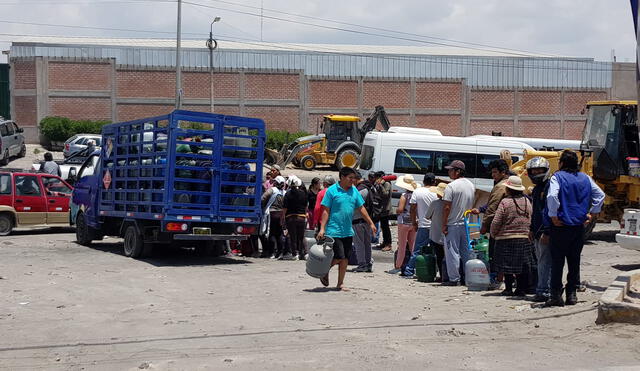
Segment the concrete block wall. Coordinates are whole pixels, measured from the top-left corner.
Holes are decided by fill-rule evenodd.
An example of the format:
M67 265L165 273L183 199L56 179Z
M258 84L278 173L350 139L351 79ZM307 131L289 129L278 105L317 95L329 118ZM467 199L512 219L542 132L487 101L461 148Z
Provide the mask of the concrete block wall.
M270 129L315 131L323 115L333 113L367 116L377 104L385 107L392 125L438 129L446 135L490 134L496 130L504 135L575 139L580 137L585 118L582 112L586 101L610 98L612 89L591 90L585 89L485 89L468 87L465 80L432 80L418 79L334 78L307 76L300 71L239 70L211 71L204 69L188 69L183 72L183 108L200 111L211 111L210 96L214 97L214 113L262 117ZM121 121L168 113L174 108L175 70L163 68L146 68L116 65L114 59L51 59L37 57L11 60L12 102L13 117L24 127L30 142L38 141L37 122L49 115L58 115L78 119L101 119Z

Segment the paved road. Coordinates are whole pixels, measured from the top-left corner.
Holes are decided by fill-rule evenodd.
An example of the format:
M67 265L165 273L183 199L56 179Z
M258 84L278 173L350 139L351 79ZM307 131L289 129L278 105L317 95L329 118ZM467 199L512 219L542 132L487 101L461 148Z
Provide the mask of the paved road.
M597 297L619 272L640 267L640 255L614 245L612 232L598 232L595 240L584 248L583 279L590 281L587 291L579 295L580 303L573 307L542 309L527 301L496 296L494 292L467 292L463 287L445 287L398 278L382 272L390 267L389 255L376 251L375 273L362 274L349 273L345 282L351 291L339 292L325 288L304 273L304 262L279 261L251 258L199 258L188 250L168 251L146 260L124 258L120 239L106 239L89 248L76 245L71 230L46 231L17 233L0 241L0 368L16 370L53 369L215 369L396 369L411 368L493 370L534 369L601 369L615 366L636 369L640 366L638 327L621 325L595 326Z

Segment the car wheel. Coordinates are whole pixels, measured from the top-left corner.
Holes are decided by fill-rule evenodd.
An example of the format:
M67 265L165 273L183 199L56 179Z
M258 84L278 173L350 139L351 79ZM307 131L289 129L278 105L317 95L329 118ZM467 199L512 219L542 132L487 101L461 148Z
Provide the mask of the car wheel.
M344 167L349 167L354 168L358 166L359 160L359 154L355 150L351 149L345 149L338 154L335 164L338 170L342 169Z
M86 246L90 246L93 239L93 234L90 228L87 224L85 218L84 213L79 212L76 218L76 242L81 245Z
M19 158L22 158L26 156L26 145L23 143L20 151L18 155Z
M124 240L124 252L125 256L133 258L137 258L141 256L143 252L144 248L144 244L143 240L142 235L138 233L137 227L134 225L130 225L125 229Z
M301 167L305 170L311 171L311 170L315 169L316 165L316 161L314 157L310 155L303 157L300 162Z
M11 233L14 226L13 219L10 215L6 214L0 214L0 236L6 236L10 234Z

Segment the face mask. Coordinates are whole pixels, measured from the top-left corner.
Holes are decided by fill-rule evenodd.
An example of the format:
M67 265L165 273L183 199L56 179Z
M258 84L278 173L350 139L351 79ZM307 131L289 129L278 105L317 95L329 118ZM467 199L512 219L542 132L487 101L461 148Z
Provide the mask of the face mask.
M529 176L532 182L537 185L537 184L541 184L544 182L546 175L544 172L543 174L533 175L533 176L531 175Z

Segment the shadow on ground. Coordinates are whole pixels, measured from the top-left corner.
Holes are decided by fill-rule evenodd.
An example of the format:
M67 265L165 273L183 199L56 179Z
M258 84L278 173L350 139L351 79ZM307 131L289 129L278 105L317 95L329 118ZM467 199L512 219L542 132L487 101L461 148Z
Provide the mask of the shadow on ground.
M202 256L196 253L195 249L183 248L179 248L160 247L155 248L151 256L139 259L138 260L158 267L177 266L194 266L217 265L251 264L252 261L243 259L242 257L224 256L215 257L211 256ZM119 242L115 243L111 242L94 242L90 247L92 249L121 256L127 259L124 255L123 243Z
M52 228L30 229L14 230L9 237L14 236L22 236L39 235L52 234L71 233L75 233L75 228L69 227L56 227Z
M640 269L640 264L615 264L617 265L612 265L611 267L618 270L628 272L626 271L630 271Z
M620 230L605 230L601 231L598 231L594 232L590 235L589 240L584 243L587 245L594 244L594 242L599 241L611 243L615 243L615 235L620 232L618 231Z

